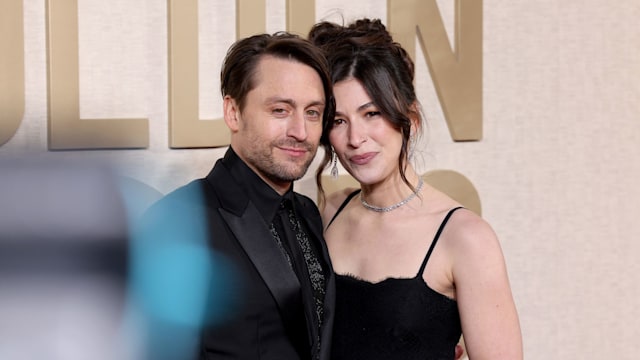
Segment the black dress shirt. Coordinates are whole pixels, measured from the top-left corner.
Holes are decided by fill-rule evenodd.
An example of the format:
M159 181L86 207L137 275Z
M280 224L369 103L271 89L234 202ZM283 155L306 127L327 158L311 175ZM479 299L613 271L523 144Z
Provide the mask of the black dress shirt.
M307 326L322 326L322 313L325 290L325 271L318 260L320 250L313 245L316 242L306 241L302 250L298 240L300 236L295 234L290 227L289 220L296 223L296 230L304 232L304 236L308 236L309 231L303 227L304 222L296 218L296 213L293 188L293 183L284 195L280 195L252 170L244 162L230 147L222 160L223 165L227 168L234 179L245 191L256 207L267 225L275 224L270 228L278 234L272 234L283 254L296 274L301 286L301 296L304 302L311 305L304 307ZM290 209L294 212L290 220L287 213ZM311 343L315 342L319 344L318 339L314 340L310 339Z

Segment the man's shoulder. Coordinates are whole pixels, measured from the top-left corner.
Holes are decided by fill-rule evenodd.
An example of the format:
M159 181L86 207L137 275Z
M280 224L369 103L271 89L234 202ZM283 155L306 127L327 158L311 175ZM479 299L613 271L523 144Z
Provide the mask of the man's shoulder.
M302 203L305 207L309 207L317 209L317 206L315 202L309 197L305 195L300 193L294 192L294 195L298 202Z
M137 246L145 246L149 244L156 247L162 244L177 244L184 241L192 243L205 244L209 233L209 215L206 205L207 201L202 195L203 181L199 179L191 182L172 191L151 205L132 225L132 231L133 237L136 241Z
M294 192L294 195L299 205L302 205L298 208L308 217L320 217L319 209L314 201L306 195Z
M171 220L177 214L191 213L195 211L200 211L206 206L207 202L206 195L206 185L204 179L197 179L175 189L159 199L148 208L143 215L143 219L151 219L163 221Z
M203 195L205 184L205 179L201 178L199 179L193 180L187 184L179 187L170 192L158 200L153 206L158 206L171 204L176 203L191 203L195 201L200 201Z

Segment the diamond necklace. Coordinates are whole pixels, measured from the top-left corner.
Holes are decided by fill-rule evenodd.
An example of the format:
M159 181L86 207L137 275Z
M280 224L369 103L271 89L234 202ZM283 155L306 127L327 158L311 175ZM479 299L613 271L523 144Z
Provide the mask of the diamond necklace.
M401 201L395 204L385 207L380 207L367 203L362 196L362 191L360 194L360 200L363 206L368 209L377 212L389 212L400 207L404 205L410 201L420 192L422 188L424 183L422 178L420 176L418 184L414 192L411 193L408 197Z

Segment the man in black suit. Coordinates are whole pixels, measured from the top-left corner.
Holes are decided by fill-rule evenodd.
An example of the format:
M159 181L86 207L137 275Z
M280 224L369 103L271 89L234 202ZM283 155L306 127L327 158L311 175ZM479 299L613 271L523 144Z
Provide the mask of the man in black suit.
M141 233L147 248L156 250L163 244L197 244L200 235L209 254L187 257L188 265L207 264L197 276L170 270L161 265L162 273L152 272L156 284L172 278L201 288L193 294L205 294L205 301L183 301L186 295L168 291L161 296L143 295L141 302L156 313L155 324L167 322L171 311L158 315L158 297L175 297L174 308L189 309L198 314L199 344L196 350L200 359L329 359L334 297L333 273L322 235L321 219L314 201L293 191L293 181L303 177L314 158L325 122L333 118L334 107L329 73L322 53L307 41L291 34L278 33L273 35L258 35L240 40L229 49L221 71L221 88L224 104L224 119L231 132L231 146L205 178L195 180L162 198L146 212ZM155 358L176 358L182 356L170 353L179 339L177 331L157 335L159 347L146 355Z

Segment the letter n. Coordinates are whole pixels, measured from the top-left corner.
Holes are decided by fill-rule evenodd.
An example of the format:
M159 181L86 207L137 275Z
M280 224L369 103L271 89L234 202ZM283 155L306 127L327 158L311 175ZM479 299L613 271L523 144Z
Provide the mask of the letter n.
M483 0L455 0L455 21L454 52L449 42L436 0L388 0L388 26L394 37L408 52L416 60L415 40L417 36L427 62L449 129L453 141L473 141L482 139L482 8Z

